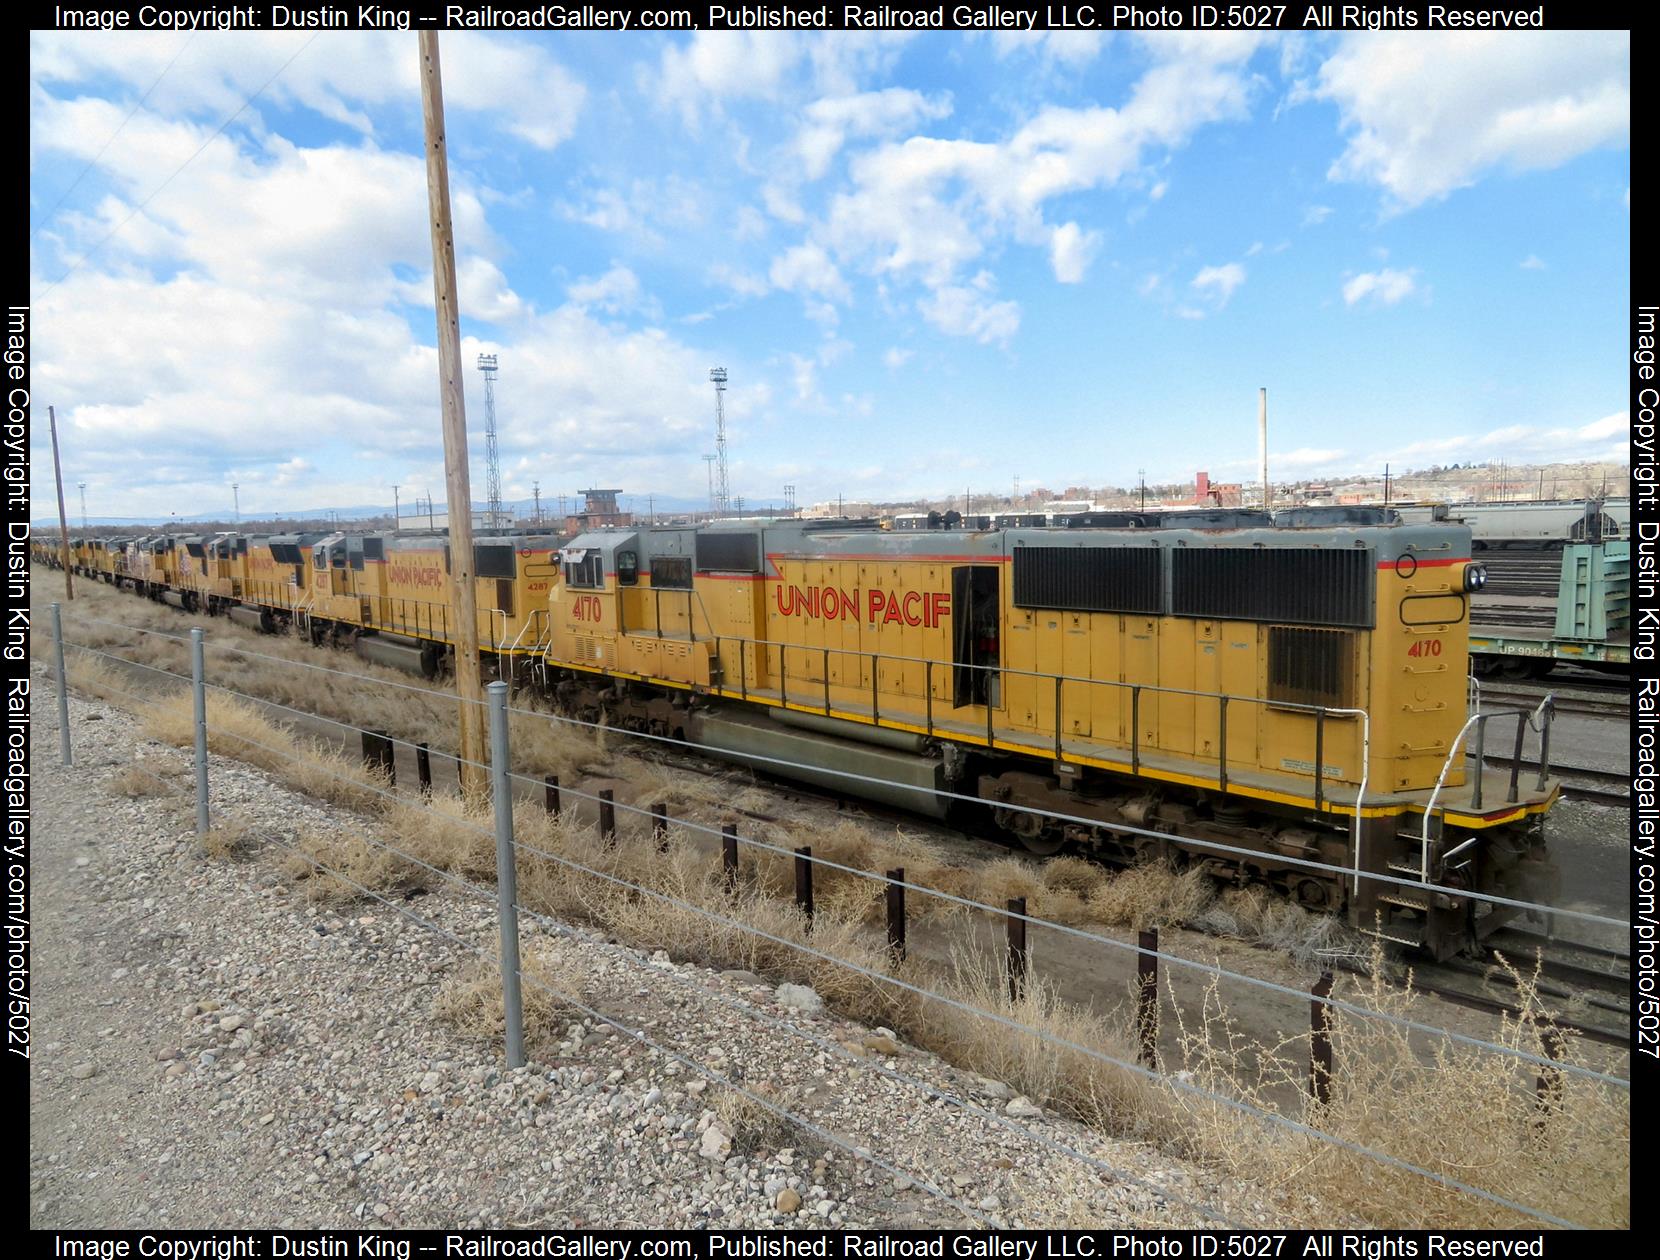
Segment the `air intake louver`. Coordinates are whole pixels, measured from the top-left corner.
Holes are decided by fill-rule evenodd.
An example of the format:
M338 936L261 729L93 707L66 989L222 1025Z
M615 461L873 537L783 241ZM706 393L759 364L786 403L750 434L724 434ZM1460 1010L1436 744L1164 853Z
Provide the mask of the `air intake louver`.
M1161 553L1154 548L1052 547L1016 547L1013 552L1013 580L1014 602L1017 607L1072 611L1158 614L1161 609Z
M1372 627L1375 577L1373 554L1369 549L1321 550L1294 548L1189 548L1172 551L1172 614L1179 616L1262 622L1269 621L1362 628Z

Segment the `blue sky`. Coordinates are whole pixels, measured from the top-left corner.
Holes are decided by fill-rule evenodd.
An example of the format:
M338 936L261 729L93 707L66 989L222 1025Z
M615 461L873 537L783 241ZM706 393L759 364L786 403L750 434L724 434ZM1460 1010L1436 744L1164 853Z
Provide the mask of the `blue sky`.
M709 367L727 367L733 491L760 505L793 483L802 502L1105 484L1253 476L1257 386L1270 388L1273 471L1284 479L1473 460L1623 458L1629 255L1629 36L1619 33L1100 36L706 34L442 37L466 363L496 351L505 491L511 499L610 484L637 496L704 497L714 419ZM227 509L237 481L244 513L388 501L443 487L415 35L36 33L31 46L31 234L37 407L57 406L69 484L84 479L93 516ZM469 426L482 449L483 380L468 371ZM36 502L51 498L49 449L36 445Z

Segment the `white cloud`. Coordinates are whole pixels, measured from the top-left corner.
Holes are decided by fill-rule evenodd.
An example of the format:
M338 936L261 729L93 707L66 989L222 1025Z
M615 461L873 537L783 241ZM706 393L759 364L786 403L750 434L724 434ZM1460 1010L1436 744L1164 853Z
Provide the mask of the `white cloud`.
M849 295L848 287L827 252L816 243L809 242L793 247L774 259L769 272L769 281L777 288L795 292L809 293L836 301L845 301Z
M1051 263L1055 277L1061 283L1075 284L1082 281L1099 247L1100 241L1099 233L1083 231L1076 222L1069 222L1053 230L1050 243Z
M1150 61L1121 106L1044 107L1002 140L948 140L919 135L859 153L849 163L849 187L832 198L826 217L813 234L839 262L856 265L884 279L920 283L931 292L920 308L936 327L985 340L1005 340L1018 325L1018 308L1011 303L991 303L963 283L964 274L1005 237L1049 251L1056 278L1066 283L1081 280L1099 240L1075 222L1047 223L1047 205L1059 197L1115 186L1141 174L1152 153L1180 148L1204 125L1245 114L1251 84L1245 66L1261 41L1256 37L1217 36L1200 40L1155 35L1137 42Z
M890 369L899 369L914 356L914 351L909 349L897 347L891 347L884 353L883 360L884 364Z
M1628 142L1630 119L1630 32L1553 30L1548 32L1453 32L1427 38L1415 31L1347 35L1319 71L1313 94L1337 103L1348 138L1346 149L1330 169L1331 178L1377 183L1400 209L1442 198L1496 168L1521 171L1553 168L1588 150Z
M107 78L141 92L155 82L176 52L179 62L157 85L146 109L166 114L223 118L239 107L277 69L294 58L261 95L261 102L299 105L370 135L376 130L367 111L378 107L419 108L421 71L414 39L402 32L332 32L310 44L304 32L200 33L179 53L182 35L130 32L41 32L30 35L31 76L36 83L82 83ZM550 150L572 134L586 101L586 88L535 39L491 33L457 33L446 38L442 52L445 105L460 114L474 112L490 118L497 127L537 147Z
M804 124L789 147L808 180L822 178L847 140L887 134L920 122L943 118L952 111L949 96L930 98L914 90L890 88L814 101L804 109Z
M1410 443L1370 458L1372 465L1386 458L1405 464L1415 461L1457 462L1499 459L1540 463L1597 461L1624 462L1629 454L1629 412L1620 411L1587 423L1552 426L1520 424L1507 425L1481 434L1454 435Z
M1019 330L1020 306L1012 301L996 301L987 294L990 287L988 273L981 273L972 285L944 285L937 287L931 296L918 302L918 309L928 321L941 330L951 335L971 337L982 344L1005 343Z
M1035 31L994 32L990 37L997 57L1002 60L1015 55L1030 55L1071 68L1077 68L1087 64L1098 56L1107 42L1102 32L1077 30Z
M248 140L229 132L215 139L124 232L59 284L50 244L36 247L37 385L57 400L59 424L106 512L165 516L181 503L228 504L225 469L234 456L246 511L389 501L383 480L443 491L424 166L419 154L385 153L372 142L306 148L265 133ZM467 380L476 417L481 383L470 367L480 349L501 355L500 430L504 462L557 466L572 485L586 477L669 478L701 448L708 414L707 371L711 358L656 329L611 328L588 314L647 306L634 273L621 265L570 285L571 304L542 312L509 287L481 198L460 179L452 191ZM201 144L207 129L191 123L165 123L140 111L103 164L116 189L97 219L61 221L66 252L81 248ZM118 120L77 138L73 125L88 109L43 100L35 116L52 143L87 159ZM750 415L768 394L760 380L728 393L733 416ZM497 325L489 341L478 340L482 320Z
M1246 280L1246 270L1240 263L1233 262L1217 266L1206 266L1199 271L1190 283L1192 288L1211 301L1217 310L1227 304L1233 294Z
M1394 305L1413 293L1416 287L1415 272L1383 268L1376 272L1357 274L1346 281L1341 289L1346 304L1352 306L1364 300L1369 300L1380 305Z
M1535 254L1530 254L1518 264L1520 268L1526 270L1546 270L1548 265Z
M666 48L656 71L640 75L642 88L663 107L678 111L688 124L698 124L707 112L718 112L728 100L779 100L804 90L818 96L856 93L860 78L888 64L911 36L903 32L870 33L848 38L827 38L794 31L731 32L706 30Z
M581 279L567 287L567 296L571 302L581 307L597 307L608 312L617 313L635 308L641 303L642 291L638 278L630 268L616 264L601 276Z
M1332 207L1321 205L1311 205L1305 212L1301 224L1306 227L1321 225L1334 212Z
M766 279L744 271L725 262L718 262L711 265L707 274L710 281L727 288L740 297L752 298L763 296L772 290Z

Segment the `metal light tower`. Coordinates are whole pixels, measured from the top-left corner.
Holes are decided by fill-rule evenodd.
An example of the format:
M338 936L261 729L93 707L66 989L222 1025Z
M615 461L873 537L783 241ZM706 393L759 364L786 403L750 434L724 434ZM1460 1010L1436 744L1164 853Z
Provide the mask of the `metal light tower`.
M233 509L234 523L239 526L240 522L239 489L239 483L233 483Z
M400 521L399 485L394 484L392 487L394 494L394 532L396 532L401 528Z
M793 517L796 512L796 488L793 483L784 485L784 509L786 514Z
M709 493L709 513L712 520L715 516L717 504L714 481L714 466L717 456L713 454L702 455L708 473Z
M726 431L724 417L724 394L728 377L724 367L716 367L710 371L710 380L714 383L717 403L717 436L716 449L717 481L715 499L715 510L718 516L726 517L730 512L730 493Z
M492 528L499 523L502 505L494 391L494 387L498 366L498 357L493 354L480 354L477 365L484 375L485 384L486 424L487 500Z
M89 532L86 499L86 482L81 480L78 484L80 498L82 515L83 533Z
M534 522L537 527L542 526L542 511L540 497L539 481L533 481L533 494L535 506L534 511Z

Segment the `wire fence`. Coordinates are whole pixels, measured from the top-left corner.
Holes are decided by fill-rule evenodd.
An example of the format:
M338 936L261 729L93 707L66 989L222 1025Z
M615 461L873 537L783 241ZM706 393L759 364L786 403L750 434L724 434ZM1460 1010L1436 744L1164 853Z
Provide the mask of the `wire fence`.
M1590 911L1522 899L1378 871L1373 871L1275 852L1272 862L1301 870L1445 896L1629 932L1631 921ZM1263 852L1204 837L1183 834L1014 802L999 802L1000 809L1049 821L1083 826L1160 844L1172 844L1250 860L1261 860ZM871 787L907 791L965 805L984 806L982 797L938 787L925 787L825 765L813 765L757 752L744 752L742 762L776 770L782 774L808 772ZM419 694L444 705L483 704L446 691L378 676L371 679L361 673L252 650L238 644L209 641L207 648L257 660ZM556 712L509 706L507 711L517 716L703 755L708 751L690 739L620 727ZM283 708L309 720L319 720L356 730L351 724L249 695L249 699ZM176 640L185 636L88 617L95 623ZM455 764L489 771L489 764L444 753ZM374 731L398 744L418 748L417 743Z
M1309 991L1170 951L1144 939L1136 943L1027 913L1024 908L1000 907L956 893L850 865L798 848L792 849L725 827L719 828L623 801L608 791L590 792L510 770L508 780L555 794L555 798L574 798L601 807L601 837L614 833L616 811L688 832L794 861L917 894L1009 922L1031 926L1135 956L1140 962L1157 962L1297 1000L1308 1000ZM1340 998L1325 995L1320 1000L1325 1007L1557 1071L1629 1089L1628 1078L1468 1034ZM318 721L363 737L366 763L386 766L373 752L374 742L382 740L427 753L425 745L265 699L220 684L206 683L208 689L259 705L271 707L301 719ZM342 770L319 766L316 772L363 792L402 804L411 798ZM190 677L71 642L66 646L187 683ZM224 736L279 759L290 755L289 751L233 731ZM585 874L612 878L553 854L531 849L538 856L565 864ZM449 754L442 754L455 763L493 770L492 763L470 762ZM483 832L482 824L464 824ZM543 716L509 708L505 711Z
M583 878L602 881L721 926L851 973L926 1003L935 1003L1070 1053L1080 1055L1206 1104L1249 1115L1259 1121L1536 1220L1563 1227L1574 1223L1540 1208L1319 1127L1320 1107L1309 1108L1306 1122L1161 1069L1153 1055L1139 1062L1057 1034L1018 1018L815 947L810 943L812 918L811 870L816 866L926 896L1006 922L1011 930L1007 973L1012 992L1018 996L1027 965L1024 927L1031 925L1134 954L1142 967L1160 962L1260 987L1275 994L1311 1002L1310 1091L1317 1104L1329 1096L1331 1066L1329 1032L1322 1047L1319 1030L1334 1011L1395 1024L1413 1032L1439 1037L1542 1068L1541 1093L1546 1074L1569 1075L1628 1090L1627 1079L1562 1059L1555 1053L1543 1055L1331 997L1329 973L1312 993L1163 950L1145 940L1138 945L1025 913L1024 900L1001 907L903 879L901 872L878 873L750 837L738 837L732 827L717 829L688 819L671 820L676 827L722 841L722 861L735 873L737 844L796 864L798 906L802 906L800 872L807 870L804 939L796 939L520 839L514 834L515 782L541 788L545 782L512 770L508 716L512 712L547 721L558 716L510 707L505 682L490 684L487 705L491 725L490 762L472 763L490 771L494 827L468 817L444 816L445 821L494 838L496 843L495 888L477 884L384 841L364 834L365 842L459 887L466 895L496 902L500 939L495 953L463 940L296 848L299 855L356 890L445 935L496 964L501 977L506 1018L505 1057L512 1068L524 1065L522 984L547 985L524 971L519 962L520 914L561 935L575 930L524 902L515 893L515 871L522 856L554 864ZM196 627L188 637L191 665L189 676L64 639L59 608L52 605L58 686L61 753L65 765L72 764L63 653L66 646L138 668L191 687L194 712L193 751L198 831L205 833L210 827L207 693L209 689L258 704L268 704L309 721L319 716L206 680L203 631ZM857 1153L860 1148L769 1099L756 1096L719 1073L654 1042L641 1031L564 993L549 993L560 1001L675 1059L820 1138ZM932 1097L994 1120L997 1124L1093 1168L1133 1182L1136 1178L1081 1150L889 1066L877 1065L887 1078L908 1083ZM565 786L557 790L601 807L601 848L615 841L614 807L648 819L659 836L670 821L661 808L649 809L614 800L609 792L589 793ZM835 1045L741 1000L714 995L761 1024L817 1043L833 1054ZM394 791L393 784L324 767L324 772L374 794L431 811L430 801ZM218 732L278 759L292 758L295 752L259 741L239 731ZM233 651L290 666L321 669L364 682L365 676L233 647ZM930 1193L972 1217L985 1218L936 1185L926 1185ZM322 718L331 725L368 739L382 734L333 718ZM924 1187L926 1180L869 1155L861 1156ZM113 622L101 624L182 641L182 637ZM1201 1203L1187 1202L1197 1213L1214 1220L1218 1214ZM429 688L409 687L450 703L455 697ZM1014 945L1014 925L1020 924L1018 955ZM110 687L141 703L144 698ZM1602 916L1588 916L1600 922L1618 922Z

